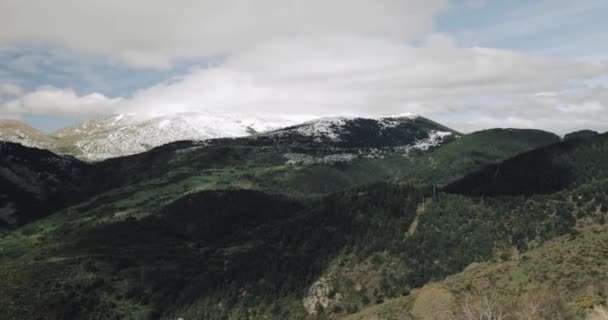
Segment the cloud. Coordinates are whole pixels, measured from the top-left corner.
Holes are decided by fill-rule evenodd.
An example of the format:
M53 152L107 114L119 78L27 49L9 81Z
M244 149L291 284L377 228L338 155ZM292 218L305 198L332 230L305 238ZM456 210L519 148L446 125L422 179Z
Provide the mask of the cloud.
M191 57L227 55L262 42L295 36L338 35L371 35L405 40L432 30L434 14L447 6L447 0L336 0L332 1L316 0L262 0L254 1L232 0L217 1L209 0L188 0L166 1L132 0L128 1L110 0L75 1L67 0L57 0L45 6L34 0L3 0L0 9L0 45L27 43L48 43L86 52L105 55L134 66L144 67L167 68L176 60Z
M130 112L151 116L177 112L204 111L252 114L261 113L334 115L339 114L374 115L413 112L446 122L460 130L467 131L490 126L540 127L558 131L570 130L574 125L601 127L608 123L600 114L608 104L604 89L576 87L576 93L563 94L572 90L574 82L584 82L608 74L607 66L585 62L569 61L528 55L511 51L486 48L459 48L446 35L437 34L429 37L419 46L411 46L395 40L355 36L297 37L264 43L230 56L213 67L197 69L186 75L140 90L126 98L112 98L97 94L79 96L69 89L42 88L0 105L0 110L33 114L54 113L76 116L91 114ZM472 121L457 119L456 114L476 114ZM575 116L581 121L568 121Z
M109 98L99 93L95 93L79 96L72 89L61 89L53 87L41 87L34 91L22 95L12 100L0 104L0 115L21 115L25 114L38 115L58 115L75 117L101 115L116 112L111 107L120 102L121 98Z
M23 89L19 86L15 84L7 82L1 82L0 80L0 98L3 96L7 96L12 97L21 95L23 93Z
M602 132L608 130L608 86L601 85L597 86L582 86L569 90L540 92L533 95L512 95L495 99L491 102L471 108L477 114L457 121L446 120L447 124L452 125L457 124L470 130L476 130L495 127L511 127L543 129L563 134L582 129L591 129Z
M462 131L491 127L538 127L562 132L575 128L606 128L608 101L604 82L597 80L608 76L608 65L599 62L606 56L572 61L484 47L458 47L453 36L434 32L435 17L448 6L449 0L262 0L254 1L236 0L214 1L177 0L170 3L155 0L55 1L42 10L39 2L32 0L2 0L0 11L0 60L6 65L0 69L0 77L25 86L29 92L9 88L0 98L0 115L59 115L76 118L131 112L146 116L189 111L334 115L341 114L374 115L413 112L447 123ZM575 24L605 5L603 0L586 0L581 3L553 6L549 0L525 5L508 13L493 26L471 34L482 43L498 42L556 30L555 20ZM185 61L214 61L211 65L174 70ZM481 0L463 0L465 5L479 7L486 3ZM109 79L115 79L111 85L130 88L123 90L107 89ZM176 74L182 75L165 80L140 82L140 78L165 79ZM24 53L28 47L49 49ZM131 82L127 75L138 74ZM131 68L148 68L136 72Z

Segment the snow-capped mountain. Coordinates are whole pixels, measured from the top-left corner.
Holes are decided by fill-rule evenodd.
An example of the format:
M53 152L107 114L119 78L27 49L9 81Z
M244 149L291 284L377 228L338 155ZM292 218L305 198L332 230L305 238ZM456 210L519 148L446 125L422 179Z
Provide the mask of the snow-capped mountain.
M87 160L100 160L143 152L155 147L168 143L181 140L204 140L218 138L242 137L261 132L293 125L303 120L299 117L262 115L257 117L239 115L198 113L180 113L169 115L142 119L134 114L122 114L100 119L88 121L81 124L61 129L52 134L60 140L56 147L59 152L68 153Z
M347 117L332 117L317 119L289 127L279 129L256 135L256 138L261 140L286 141L304 145L319 147L320 146L344 148L375 148L396 147L426 150L439 145L449 138L457 136L457 132L425 118L414 115L408 114L406 115L390 116L375 118Z
M239 139L222 139L205 142L204 146L219 145L243 145L263 147L272 147L282 153L288 164L304 164L346 162L361 158L381 158L387 155L399 155L407 157L415 156L428 152L461 136L458 132L423 117L408 114L375 118L349 117L329 117L312 120L300 124L266 132ZM193 149L201 148L194 144Z
M143 118L135 114L122 114L84 122L80 124L64 128L48 135L17 121L7 120L0 122L0 139L74 156L81 159L93 161L144 152L160 145L182 140L205 140L223 138L251 137L247 143L265 145L285 144L306 148L342 148L359 149L400 148L404 151L417 150L425 151L442 144L458 135L454 131L422 117L409 114L376 118L346 117L329 117L311 120L312 117L271 115L248 116L232 114L194 113L178 113L164 116Z

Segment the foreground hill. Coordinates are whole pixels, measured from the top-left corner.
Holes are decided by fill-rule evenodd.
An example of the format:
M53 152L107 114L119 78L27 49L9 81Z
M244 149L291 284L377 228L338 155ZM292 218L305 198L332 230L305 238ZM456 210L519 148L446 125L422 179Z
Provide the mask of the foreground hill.
M43 313L62 318L98 319L111 318L205 318L209 319L240 318L288 318L293 319L341 317L400 295L408 295L412 289L461 271L474 262L484 262L496 257L503 259L532 250L555 238L595 224L603 224L608 215L608 186L605 177L602 181L588 182L575 189L530 197L477 199L441 193L433 198L431 190L407 185L380 184L331 195L312 201L301 201L254 191L204 191L190 194L167 204L145 205L149 199L123 201L114 205L87 203L56 214L7 234L0 240L2 247L0 281L7 284L0 295L0 304L6 308L10 319Z
M71 157L59 156L45 150L30 148L17 144L0 141L0 200L0 227L15 224L23 224L75 203L85 195L92 183L88 178L91 168L90 166Z
M473 193L452 194L434 190L433 184L465 177L491 162L537 146L541 147L525 154L570 148L569 159L603 158L603 147L591 147L603 136L579 138L552 144L556 137L543 131L511 130L484 131L423 148L418 147L444 129L430 122L419 123L404 117L394 140L376 132L387 127L365 121L339 121L343 126L320 137L303 135L297 127L248 138L210 140L204 143L187 141L165 145L141 154L91 164L8 143L4 180L17 170L43 173L48 159L66 164L52 170L79 168L84 172L76 183L63 178L43 179L32 173L33 181L57 193L55 186L77 186L68 201L39 219L0 233L0 307L6 319L30 319L42 315L54 319L334 319L357 314L372 316L385 301L398 301L389 305L396 315L426 320L424 302L421 313L409 308L419 297L416 289L471 268L471 264L504 261L528 255L554 239L605 224L608 213L608 177L602 166L591 160L584 168L586 175L554 193L479 198ZM584 284L567 278L587 279L587 274L563 274L550 268L546 276L571 285L574 300ZM431 290L426 296L432 303L444 296L451 310L457 310L463 300L459 294ZM430 159L438 159L452 168L447 171L439 170ZM369 139L349 139L362 130L368 130ZM593 263L605 263L601 255L592 254ZM529 289L522 285L522 290L503 294L507 298ZM585 309L570 308L568 312L584 313ZM587 306L601 304L596 299ZM489 280L488 289L497 287ZM503 162L516 161L519 155ZM12 190L9 184L0 191Z
M280 318L298 319L342 317L390 299L410 294L410 290L461 271L474 262L538 255L529 253L554 238L604 222L608 214L608 186L606 180L556 194L526 198L488 199L482 201L457 195L439 194L434 200L429 189L381 184L334 195L312 202L303 202L252 191L205 191L188 195L143 216L131 216L128 211L110 209L76 213L70 210L56 214L5 235L0 241L2 248L0 280L6 285L0 290L0 302L9 320L44 314L54 318L104 319L121 318L203 318L207 319ZM586 279L575 273L560 274L548 265L545 278L572 285L572 292L584 291L585 280L596 273L592 271ZM527 291L524 281L518 287Z
M472 264L461 273L450 276L444 280L430 283L406 296L392 299L380 304L372 306L345 318L349 320L408 319L460 319L469 315L476 319L484 313L496 317L500 315L509 319L577 319L604 320L608 307L608 264L600 262L608 261L608 251L604 248L608 238L608 227L604 225L581 228L574 233L558 237L530 251L497 257L494 261Z

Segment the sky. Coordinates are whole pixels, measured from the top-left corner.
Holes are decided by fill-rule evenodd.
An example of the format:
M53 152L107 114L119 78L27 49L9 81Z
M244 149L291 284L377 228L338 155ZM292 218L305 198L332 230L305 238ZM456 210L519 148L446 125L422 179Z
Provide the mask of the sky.
M120 113L134 113L143 118L181 112L256 114L374 116L413 113L427 117L464 132L496 127L536 128L561 133L587 128L602 131L608 130L608 21L608 0L269 0L173 0L103 0L75 1L0 0L0 118L21 119L46 132L88 119Z

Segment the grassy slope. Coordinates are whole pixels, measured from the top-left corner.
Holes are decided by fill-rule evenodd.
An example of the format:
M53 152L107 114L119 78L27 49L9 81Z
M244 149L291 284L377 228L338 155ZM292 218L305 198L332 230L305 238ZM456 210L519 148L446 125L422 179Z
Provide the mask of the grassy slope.
M510 308L507 302L522 304L521 298L530 300L544 294L552 293L558 296L573 316L586 314L592 307L606 302L608 279L608 251L605 245L608 240L608 225L587 227L579 230L576 234L558 237L538 247L523 254L517 254L505 260L472 264L463 272L449 277L442 281L429 284L420 289L414 290L411 295L394 299L366 309L344 318L349 320L364 319L406 319L411 316L415 319L445 319L460 312L462 307L471 296L484 294L504 303L501 307L513 317L518 311Z
M414 159L411 164L411 176L440 184L451 182L492 163L497 163L521 153L551 144L559 142L559 137L554 134L540 130L518 129L489 129L465 135L453 142L439 148L430 154Z
M582 139L572 139L524 153L495 165L490 165L477 173L468 176L446 187L447 191L473 195L510 195L548 193L579 185L596 178L606 176L608 172L608 134L603 134Z

